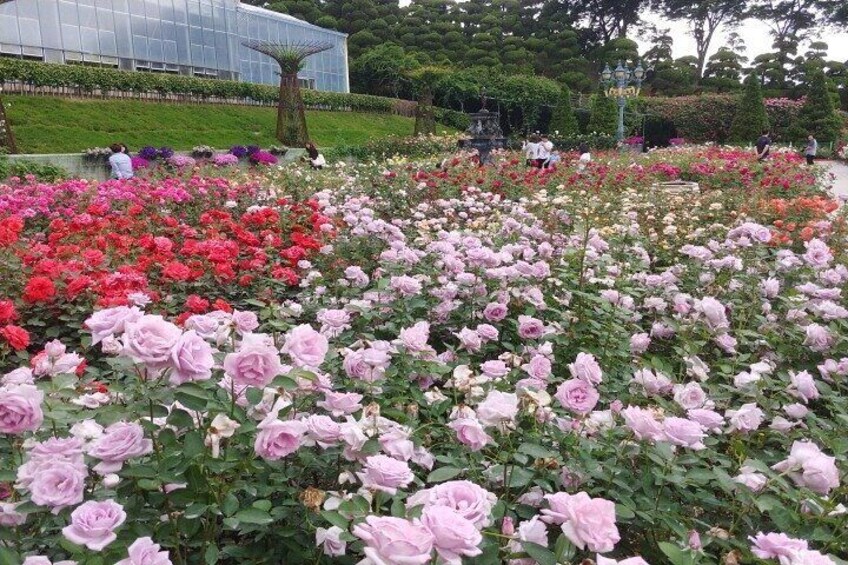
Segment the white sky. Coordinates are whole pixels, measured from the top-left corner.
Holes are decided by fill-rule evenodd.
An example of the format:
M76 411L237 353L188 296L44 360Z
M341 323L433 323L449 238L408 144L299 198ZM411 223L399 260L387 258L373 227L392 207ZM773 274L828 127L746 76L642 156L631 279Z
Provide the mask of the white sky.
M751 19L744 22L736 31L744 41L746 49L745 55L751 60L758 55L772 51L771 45L772 41L769 31L769 27L763 22ZM686 22L680 21L670 22L655 14L647 14L643 17L661 28L670 28L670 34L674 41L673 46L673 56L676 58L688 55L695 55L695 42L690 33ZM845 62L848 57L848 29L838 30L829 29L822 33L819 39L829 45L829 58L836 61ZM725 43L725 38L730 30L722 29L713 39L710 48L710 55ZM635 41L639 44L641 52L651 47L645 39L636 37ZM807 45L802 45L799 49L799 55L803 55L806 50Z

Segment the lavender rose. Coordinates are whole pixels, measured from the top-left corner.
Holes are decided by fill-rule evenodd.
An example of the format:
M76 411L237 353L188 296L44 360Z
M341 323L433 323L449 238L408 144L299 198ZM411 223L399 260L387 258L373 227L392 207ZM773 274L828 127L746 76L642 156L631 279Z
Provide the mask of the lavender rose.
M143 537L136 540L128 549L129 557L120 561L114 565L174 565L170 559L167 551L160 551L161 547L157 544L156 545L150 537Z
M101 502L88 501L76 508L71 514L71 524L62 530L64 536L70 541L78 545L84 545L92 551L100 551L118 538L114 532L116 528L123 524L127 516L121 505L111 500Z
M136 321L126 324L123 338L124 352L136 361L152 369L160 369L166 367L169 363L171 351L183 332L175 325L164 320L160 315L145 315Z
M254 445L255 453L266 460L278 460L295 452L302 444L307 427L303 422L293 420L281 421L274 418L269 418L257 425L258 431Z
M295 365L301 367L308 367L317 368L322 364L328 351L328 341L326 337L312 328L308 325L304 324L294 328L287 333L285 339L285 343L281 351L289 355Z
M33 476L28 486L32 502L38 505L50 507L52 512L56 514L66 507L75 505L83 501L83 492L85 485L86 470L70 462L59 460L40 467Z
M468 418L459 418L447 425L456 432L457 440L464 445L468 446L472 451L478 451L493 441L491 437L487 434L481 425L476 419Z
M516 394L497 391L491 391L483 401L477 406L477 413L479 421L485 426L496 426L502 424L509 424L513 422L518 412L518 398Z
M92 345L95 345L107 337L123 333L126 325L136 322L143 316L143 312L137 307L118 306L118 307L104 309L96 312L89 317L84 323L85 327L89 329L92 333Z
M604 553L612 550L620 538L615 522L615 504L611 501L600 498L582 498L575 500L564 508L565 521L562 525L563 532L574 545L581 549L587 548L594 552Z
M572 377L582 380L593 385L601 384L603 375L601 369L593 355L581 352L577 356L574 362L568 365Z
M40 427L43 421L43 412L41 406L44 394L31 384L20 384L7 387L0 388L0 433L9 434L20 434L27 431L35 431Z
M104 435L93 442L88 450L89 455L102 461L93 469L99 473L104 474L119 472L122 467L124 461L153 452L153 441L144 438L144 432L141 426L135 423L118 422L106 428Z
M230 376L235 384L242 387L250 386L261 389L266 387L277 376L283 372L283 367L276 349L258 341L252 341L242 344L238 351L226 355L223 364L225 373Z
M482 535L473 523L459 514L454 510L445 506L432 506L422 511L421 524L433 534L436 551L443 560L448 563L461 562L462 557L474 557L482 553L478 546L482 541Z
M433 534L421 524L400 518L390 517L380 517L372 515L353 527L352 533L364 541L366 545L364 549L365 556L376 564L423 565L430 562L434 539Z
M555 396L562 406L570 411L580 415L587 414L593 410L599 400L600 396L598 392L592 385L585 381L576 378L565 381L558 386Z
M363 471L356 474L362 482L364 487L385 492L392 495L396 493L398 487L405 488L414 480L414 475L406 463L384 455L374 455L366 459Z
M169 382L176 386L191 381L201 381L210 379L214 362L211 346L192 329L181 335L171 351L171 373Z
M448 481L427 489L421 490L409 497L406 504L407 508L411 508L423 505L425 509L434 506L445 506L453 509L470 521L479 529L487 527L492 523L492 510L498 498L492 493L469 481L459 480L461 481Z

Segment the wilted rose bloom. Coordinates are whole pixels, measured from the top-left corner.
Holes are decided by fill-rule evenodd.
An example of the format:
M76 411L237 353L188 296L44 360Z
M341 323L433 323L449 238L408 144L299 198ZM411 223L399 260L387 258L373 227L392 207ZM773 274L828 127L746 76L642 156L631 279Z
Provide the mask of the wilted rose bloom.
M484 375L490 378L500 378L505 376L511 371L504 362L500 360L491 360L483 363L480 367L481 370Z
M84 545L92 551L100 551L118 538L114 530L123 524L127 516L123 506L111 500L104 501L88 501L76 508L71 514L71 523L62 530L63 535L70 541L78 545Z
M289 355L295 365L299 367L306 367L317 368L322 364L328 351L328 342L326 337L306 324L295 327L286 334L284 346L281 351Z
M143 316L143 312L137 307L118 306L118 307L104 309L94 313L84 322L84 326L92 332L92 345L95 345L104 339L105 337L123 333L125 329L126 324L135 322Z
M589 551L604 553L613 550L616 543L621 539L615 523L615 504L611 501L600 498L591 498L587 496L574 499L563 508L565 520L562 524L562 531L570 541L580 549L588 548Z
M819 397L819 392L812 376L806 371L802 371L798 373L791 373L791 382L792 386L788 392L800 398L806 403Z
M316 531L316 545L322 546L323 554L329 556L343 556L346 552L346 542L340 538L345 531L335 525L328 529L318 527Z
M477 529L475 524L457 513L454 509L444 506L431 506L423 510L420 523L434 535L434 545L439 556L447 562L461 562L462 557L473 557L482 553L478 546L482 541L482 535Z
M186 382L207 380L211 378L212 370L214 363L211 346L205 341L193 330L189 330L181 335L171 351L171 367L172 371L169 380L171 384L177 386Z
M632 335L630 339L630 350L632 354L639 355L645 352L650 347L651 339L648 334L643 332Z
M237 331L242 334L252 332L259 327L259 323L257 315L253 312L249 311L240 311L236 310L232 312L232 321L235 326Z
M753 491L758 492L767 484L768 480L766 476L761 473L757 472L755 468L748 466L742 466L739 473L734 479L735 482L745 485Z
M523 365L522 369L526 371L531 378L541 380L545 380L550 376L552 368L550 360L546 357L542 355L534 355L528 364Z
M806 487L819 494L826 495L834 488L839 487L839 471L835 463L835 457L825 455L814 443L806 441L795 441L792 446L789 457L771 467L778 472L787 472L797 485Z
M701 425L697 422L683 418L673 417L666 417L663 422L663 428L665 440L675 445L686 447L695 450L701 450L706 448L702 441L706 436Z
M698 423L706 429L716 433L720 433L721 429L724 425L725 421L722 415L712 410L700 408L698 409L692 409L687 411L687 416L689 419Z
M44 394L32 384L19 384L0 388L0 433L7 434L20 434L27 431L35 431L42 425L44 416L41 406Z
M170 360L171 351L183 332L175 325L164 320L160 315L145 315L135 321L126 323L123 341L125 353L137 361L152 369L160 369L166 367Z
M385 564L396 563L406 565L424 565L430 562L434 541L434 536L428 529L419 523L395 517L380 517L371 515L353 527L352 533L365 542L364 555L374 564Z
M562 406L572 412L582 415L587 414L593 410L600 398L598 391L589 383L580 379L574 378L561 383L558 387L555 396Z
M641 385L645 390L646 394L650 396L667 392L672 389L672 384L670 379L661 373L655 373L649 369L641 369L635 372L631 382Z
M625 421L625 424L633 431L635 436L641 440L648 439L654 441L660 441L664 439L665 435L663 430L662 423L657 420L652 411L633 406L629 406L620 412Z
M513 423L518 412L518 398L516 394L497 391L490 391L486 398L477 406L477 415L480 422L485 426L497 426L501 424L508 424Z
M298 450L302 444L307 427L303 422L294 420L280 421L273 415L264 420L257 426L258 432L255 439L254 448L256 454L266 460L272 461L281 459Z
M574 362L568 365L572 377L582 380L593 385L601 384L603 377L602 370L593 355L581 352L577 356Z
M283 368L278 351L274 348L257 340L243 343L237 351L227 354L224 359L223 366L225 372L237 386L243 387L250 386L261 389L265 388L277 376L283 373Z
M399 331L399 339L402 345L410 352L422 352L429 349L428 343L430 326L428 322L419 321L409 328L404 328Z
M802 256L803 260L809 265L817 269L827 267L832 260L833 256L826 243L816 237L804 244L806 251Z
M398 488L406 488L415 478L407 463L387 456L379 454L367 458L362 472L358 472L357 475L365 488L382 491L392 495L396 493Z
M124 461L153 452L153 440L145 439L143 428L137 423L118 422L106 428L103 436L93 441L88 450L89 455L102 461L93 469L102 474L117 472L121 469Z
M358 411L362 408L361 402L363 395L356 393L346 393L330 391L324 391L324 400L316 403L317 406L328 411L334 416L339 417L345 415L352 414Z
M806 540L791 538L785 534L781 533L773 533L765 534L760 532L755 536L749 536L749 539L752 543L751 551L758 557L762 559L775 559L781 557L789 557L796 551L809 549Z
M497 322L502 320L507 316L508 308L505 304L495 302L490 303L484 308L483 315L486 320L490 322Z
M832 346L835 340L834 336L830 332L827 328L816 323L812 323L805 328L806 336L803 344L809 347L812 351L823 352L829 350Z
M473 451L478 451L493 441L481 425L476 419L466 418L457 418L447 425L456 432L457 440L464 445L468 447Z
M154 543L150 537L143 537L136 540L128 549L128 558L119 561L114 565L173 565L169 557L168 551L162 550L160 546Z
M519 336L524 339L537 339L543 336L548 331L541 320L525 315L520 315L518 319L519 326L518 329Z
M758 407L756 403L749 403L742 405L738 410L726 410L725 415L730 424L729 432L737 431L745 433L758 429L762 423L764 416L763 411Z
M497 501L497 497L492 493L469 481L461 480L457 481L448 481L427 489L420 490L408 498L406 504L407 508L412 508L423 505L425 509L434 506L445 506L453 509L470 521L479 529L487 527L492 524L492 510Z

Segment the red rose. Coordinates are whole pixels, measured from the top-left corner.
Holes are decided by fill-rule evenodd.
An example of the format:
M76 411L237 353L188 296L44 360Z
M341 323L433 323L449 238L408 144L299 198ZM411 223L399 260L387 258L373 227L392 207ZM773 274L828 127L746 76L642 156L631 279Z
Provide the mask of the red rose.
M23 229L24 223L22 219L16 216L10 216L0 221L0 246L4 247L12 244L18 241L19 235Z
M30 336L26 330L18 326L12 325L7 325L0 330L0 333L14 350L18 351L26 349L30 342Z
M81 378L84 374L87 367L87 362L84 358L79 364L76 369L75 372L76 376L80 377Z
M36 302L45 302L50 300L55 297L56 291L55 287L51 279L43 276L35 276L29 280L24 290L23 299L27 302L33 303Z
M163 268L163 276L166 278L177 281L187 281L191 276L191 272L189 268L183 264L178 262L170 262Z
M14 321L18 318L18 314L15 307L14 303L10 300L6 299L7 300L0 300L0 323L5 324L10 323Z
M228 313L232 313L233 309L225 300L218 298L213 304L213 308L218 311L220 311Z
M83 275L71 281L66 287L66 293L69 299L73 300L90 287L93 281L90 277Z
M208 310L209 306L209 301L204 299L197 295L191 294L193 295L188 296L185 305L186 308L193 313L198 314L203 314Z
M173 322L178 326L183 327L188 318L195 314L187 311L180 314Z

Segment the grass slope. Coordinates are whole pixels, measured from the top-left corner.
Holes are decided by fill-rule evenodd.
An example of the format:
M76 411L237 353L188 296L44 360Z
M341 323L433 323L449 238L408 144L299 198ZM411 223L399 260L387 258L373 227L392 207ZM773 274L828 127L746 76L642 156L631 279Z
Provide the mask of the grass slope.
M133 151L147 145L172 147L178 150L187 150L198 145L209 145L216 148L227 148L235 144L268 146L276 143L273 136L276 120L276 110L271 108L236 106L162 103L128 100L85 100L24 96L4 96L8 116L18 143L18 150L23 153L76 153L90 147L104 147L116 141L124 141ZM412 135L414 119L391 115L315 111L306 113L310 134L319 146L332 146L340 144L360 144L370 139L394 135Z

